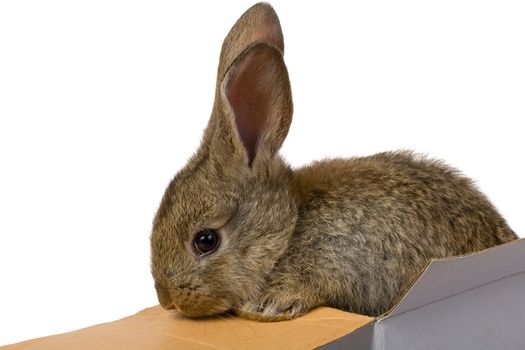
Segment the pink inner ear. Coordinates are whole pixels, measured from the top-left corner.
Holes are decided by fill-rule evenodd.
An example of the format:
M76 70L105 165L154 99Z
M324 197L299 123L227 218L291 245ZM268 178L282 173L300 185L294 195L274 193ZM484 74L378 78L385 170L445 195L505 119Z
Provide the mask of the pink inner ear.
M235 115L235 120L239 135L247 152L249 159L249 163L251 164L256 155L259 142L264 133L268 127L271 111L273 92L272 94L273 85L275 81L275 71L272 64L273 62L271 52L267 47L254 47L246 55L238 65L230 77L227 87L226 95Z

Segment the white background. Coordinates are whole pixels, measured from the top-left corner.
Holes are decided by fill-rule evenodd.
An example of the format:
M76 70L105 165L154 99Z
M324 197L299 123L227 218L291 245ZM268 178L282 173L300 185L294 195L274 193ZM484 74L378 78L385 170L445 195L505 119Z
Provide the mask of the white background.
M157 303L149 271L149 237L152 219L166 185L196 148L211 110L220 44L231 26L253 1L203 2L143 1L33 1L5 0L0 2L0 344L71 330L122 317ZM294 122L281 153L295 166L326 156L368 155L383 150L409 148L446 160L477 181L518 234L525 234L525 219L522 202L525 197L523 154L525 147L522 122L525 115L525 6L523 1L400 1L313 2L273 1L285 33L286 55L295 101Z

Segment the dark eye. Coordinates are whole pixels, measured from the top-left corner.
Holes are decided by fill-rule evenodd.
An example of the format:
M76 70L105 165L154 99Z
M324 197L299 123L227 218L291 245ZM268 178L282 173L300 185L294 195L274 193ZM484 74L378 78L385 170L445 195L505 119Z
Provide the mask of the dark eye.
M193 243L194 247L199 255L210 253L215 250L218 246L219 242L219 236L216 231L210 229L206 229L199 232L195 235Z

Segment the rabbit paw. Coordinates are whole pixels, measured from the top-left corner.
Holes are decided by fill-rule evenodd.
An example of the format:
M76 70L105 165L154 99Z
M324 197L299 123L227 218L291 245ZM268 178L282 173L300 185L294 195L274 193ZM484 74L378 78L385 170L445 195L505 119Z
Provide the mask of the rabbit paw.
M293 319L307 313L312 307L308 301L309 298L303 298L300 294L268 293L264 293L257 298L244 304L238 312L239 316L248 319L260 321L280 321Z

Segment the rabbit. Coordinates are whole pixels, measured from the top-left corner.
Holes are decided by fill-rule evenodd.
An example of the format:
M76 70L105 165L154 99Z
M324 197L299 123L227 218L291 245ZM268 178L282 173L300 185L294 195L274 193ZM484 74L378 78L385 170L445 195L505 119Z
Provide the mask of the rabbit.
M199 148L168 186L155 217L151 234L151 269L159 302L166 310L174 309L187 318L198 318L227 313L258 321L278 321L296 318L321 305L371 316L380 315L391 308L431 258L441 258L473 252L511 241L517 237L486 197L459 171L439 161L407 151L385 152L362 158L324 159L293 170L278 153L291 125L293 107L289 78L283 58L284 44L279 19L268 3L258 3L244 13L225 38L220 55L214 105Z

